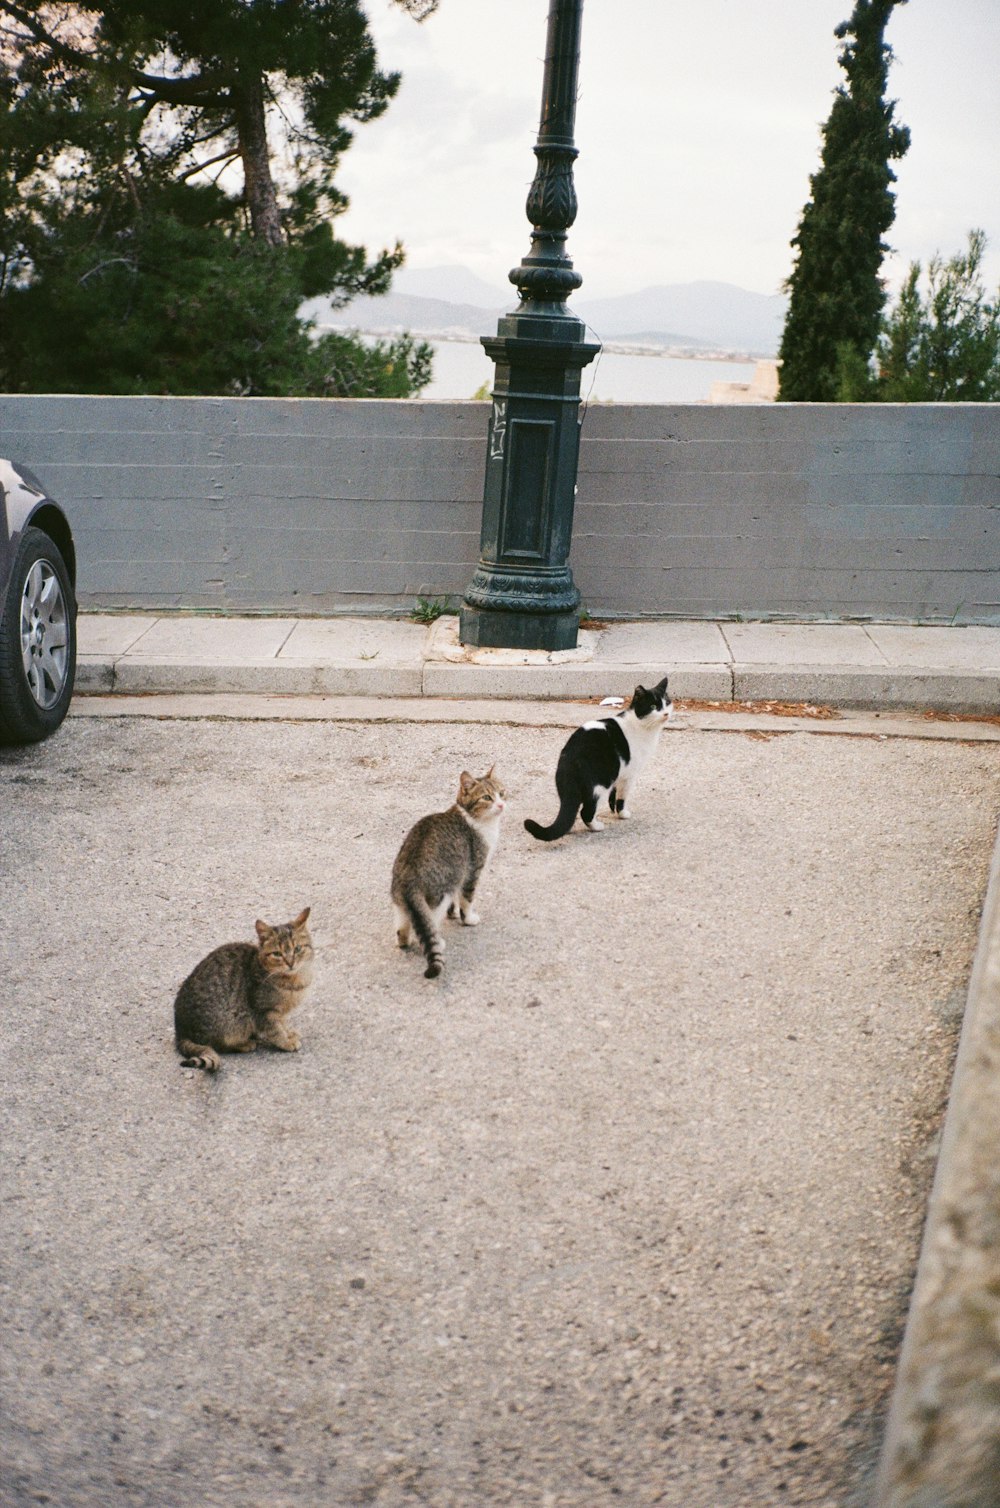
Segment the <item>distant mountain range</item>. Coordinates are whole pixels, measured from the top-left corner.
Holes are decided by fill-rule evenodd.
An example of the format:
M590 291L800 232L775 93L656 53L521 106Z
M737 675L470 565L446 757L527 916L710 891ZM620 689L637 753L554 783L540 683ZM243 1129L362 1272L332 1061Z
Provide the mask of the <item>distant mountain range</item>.
M697 281L692 283L650 287L632 294L602 299L572 298L571 308L604 344L695 354L711 352L757 357L775 356L780 341L787 305L785 296L758 294L724 282ZM400 270L390 293L381 297L359 297L343 309L331 310L327 299L311 299L302 310L321 328L354 329L375 333L396 333L405 330L425 338L474 340L495 332L497 318L517 305L516 291L492 286L463 266Z

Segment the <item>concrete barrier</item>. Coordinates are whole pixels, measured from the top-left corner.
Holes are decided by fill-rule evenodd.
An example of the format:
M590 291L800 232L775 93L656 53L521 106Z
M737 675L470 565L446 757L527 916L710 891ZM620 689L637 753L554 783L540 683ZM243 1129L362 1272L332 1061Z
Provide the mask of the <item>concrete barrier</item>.
M27 465L71 512L78 543L81 603L88 607L302 613L406 613L419 595L458 597L468 583L478 555L487 404L312 400L1 395L0 451ZM854 619L1000 624L1000 405L856 405L666 406L596 405L585 412L572 557L573 574L591 613L612 617Z
M953 1082L874 1499L874 1508L994 1508L1000 1501L1000 1189L996 1153L1000 1122L1000 837L998 833L969 989Z

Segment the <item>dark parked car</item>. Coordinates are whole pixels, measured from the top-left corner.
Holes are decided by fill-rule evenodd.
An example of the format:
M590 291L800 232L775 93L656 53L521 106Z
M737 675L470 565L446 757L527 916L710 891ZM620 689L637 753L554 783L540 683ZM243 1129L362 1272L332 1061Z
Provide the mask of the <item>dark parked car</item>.
M75 550L69 522L62 508L47 495L29 471L0 458L0 744L34 743L56 730L65 716L73 692L76 658Z

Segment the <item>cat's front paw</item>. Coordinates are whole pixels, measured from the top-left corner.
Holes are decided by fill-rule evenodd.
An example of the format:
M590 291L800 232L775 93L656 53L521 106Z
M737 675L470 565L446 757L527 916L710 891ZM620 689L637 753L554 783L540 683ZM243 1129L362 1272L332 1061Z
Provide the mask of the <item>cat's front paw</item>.
M633 815L630 809L624 805L621 805L618 810L618 816L622 819L628 819Z
M600 832L604 830L604 823L595 817L593 820L585 824L591 832Z
M481 919L479 914L474 910L470 908L462 912L461 917L462 923L467 926L475 926L479 924Z
M278 1042L280 1050L293 1052L299 1050L301 1046L301 1037L295 1030L287 1030L282 1040Z

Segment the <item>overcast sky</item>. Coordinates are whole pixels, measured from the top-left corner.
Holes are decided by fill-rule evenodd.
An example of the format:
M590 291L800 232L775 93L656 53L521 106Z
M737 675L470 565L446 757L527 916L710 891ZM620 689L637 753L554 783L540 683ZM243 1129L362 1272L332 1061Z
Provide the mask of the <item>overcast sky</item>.
M628 292L652 285L714 278L761 292L776 292L791 270L790 243L819 160L820 132L841 74L834 28L851 13L852 0L585 0L576 130L579 213L567 246L590 298ZM381 120L358 127L338 180L352 202L337 231L373 251L400 238L413 268L459 263L500 287L527 249L530 233L523 206L534 168L548 0L441 0L439 12L419 26L385 0L365 0L383 67L403 73L399 94ZM981 226L989 237L988 283L1000 284L1000 0L909 0L891 19L886 37L894 51L888 94L897 101L896 119L912 129L912 148L897 168L897 217L888 237L896 252L883 267L891 286L897 285L911 260L960 250L970 227Z

